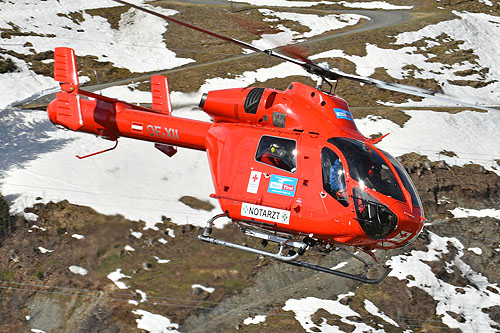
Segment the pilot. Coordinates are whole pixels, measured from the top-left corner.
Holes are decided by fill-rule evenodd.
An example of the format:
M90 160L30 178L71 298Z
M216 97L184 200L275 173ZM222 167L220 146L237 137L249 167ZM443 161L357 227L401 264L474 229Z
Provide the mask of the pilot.
M345 191L346 187L343 167L339 158L337 158L334 162L330 168L329 176L329 180L331 191L337 195L335 196L345 196Z

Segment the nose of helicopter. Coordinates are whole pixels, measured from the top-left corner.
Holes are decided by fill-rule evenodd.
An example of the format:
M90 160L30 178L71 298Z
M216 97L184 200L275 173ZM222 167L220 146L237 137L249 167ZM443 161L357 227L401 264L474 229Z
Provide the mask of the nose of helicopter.
M356 219L365 235L372 240L368 242L375 248L398 248L406 245L415 239L422 230L424 223L423 211L419 205L413 205L411 210L406 202L400 201L380 193L370 192L370 194L358 188L353 188L353 197Z
M411 213L404 211L403 214L404 216L399 223L396 236L393 237L393 240L401 240L400 246L407 245L417 238L423 228L424 224L426 220L423 215L423 211L418 207L414 206L413 212Z
M408 209L402 205L399 210L396 207L398 218L397 226L393 232L383 239L381 244L383 248L399 248L408 245L416 239L422 230L424 225L425 219L423 215L423 211L418 207L414 205L412 212L408 212Z

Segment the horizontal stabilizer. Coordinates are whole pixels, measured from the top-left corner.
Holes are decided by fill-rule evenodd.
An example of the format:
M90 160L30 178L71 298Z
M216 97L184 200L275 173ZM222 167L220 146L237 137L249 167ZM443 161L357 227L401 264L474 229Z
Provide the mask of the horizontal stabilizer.
M55 60L54 67L54 79L59 82L63 83L67 83L75 86L79 85L78 73L77 72L75 57L75 53L73 49L64 47L59 47L55 49L54 60Z
M168 156L171 157L177 152L177 148L171 145L159 143L155 143L155 148L156 148Z
M152 109L156 110L168 115L171 114L172 109L169 90L167 77L160 75L156 75L151 77L152 102Z

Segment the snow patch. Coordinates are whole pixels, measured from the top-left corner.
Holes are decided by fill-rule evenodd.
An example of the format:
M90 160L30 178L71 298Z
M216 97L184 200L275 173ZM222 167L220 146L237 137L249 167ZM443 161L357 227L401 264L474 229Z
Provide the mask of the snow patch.
M145 302L147 301L147 297L146 293L140 290L136 289L135 291L141 296L141 300L139 301L140 303Z
M171 160L167 158L149 143L122 138L118 150L79 161L74 156L75 152L84 153L109 148L109 143L86 134L55 130L47 133L50 139L67 141L59 149L38 155L32 160L21 166L15 166L4 172L1 182L1 191L4 196L11 196L15 198L11 204L11 212L22 213L26 207L30 207L39 202L35 198L43 197L43 203L67 200L74 204L89 206L101 213L110 215L121 214L132 220L141 220L146 222L145 229L159 230L156 225L166 213L174 223L204 226L207 220L217 213L218 208L211 212L200 212L181 203L178 199L196 189L196 196L207 197L216 207L217 201L208 197L213 190L207 158L205 153L181 148ZM176 112L178 116L192 116L191 113ZM225 223L222 219L215 227L220 227Z
M2 43L2 48L24 55L30 55L53 50L61 45L75 49L78 56L95 56L99 62L111 62L117 67L126 68L136 73L155 71L181 66L195 61L188 58L178 58L175 53L169 50L162 36L168 29L168 22L142 12L132 9L122 14L118 26L118 30L113 29L105 17L89 15L85 10L113 7L120 5L110 0L96 1L64 1L64 4L56 0L41 1L17 1L3 2L0 12L0 28L12 30L11 22L18 30L27 34L11 35L6 43ZM4 58L11 59L18 68L17 72L0 74L0 82L16 82L16 84L4 84L0 93L0 109L18 102L39 96L46 92L57 90L59 86L52 78L36 74L25 62L7 54L3 54ZM146 5L156 11L168 16L176 15L178 11ZM81 13L81 18L76 23L68 14L73 12ZM144 57L145 50L149 56Z
M385 69L388 74L396 79L411 77L418 79L434 79L439 83L445 93L455 99L473 104L488 105L497 105L500 98L500 83L497 79L500 75L500 68L497 61L497 44L490 41L500 40L500 17L481 13L454 12L459 18L427 26L417 31L405 32L397 35L394 45L400 47L396 49L384 49L372 44L366 44L366 56L347 55L341 50L333 50L320 53L311 57L313 60L317 59L335 57L342 57L356 64L356 74L363 76L371 76L377 68ZM473 64L467 61L451 64L446 64L433 60L437 55L424 52L434 46L438 37L445 35L449 36L449 41L457 41L461 43L454 51L473 50L478 59ZM434 100L430 98L426 98L419 102L410 101L396 105L405 106L423 106L440 105L449 106L453 104ZM451 84L452 80L477 80L491 83L483 87L475 88L470 85L463 86ZM477 73L485 68L489 69L486 73L460 77L454 73L473 69ZM411 46L415 42L423 43L428 46L421 47Z
M168 235L169 236L173 238L175 238L175 231L173 229L169 228L167 228L166 231Z
M395 10L408 10L413 9L413 6L409 6L393 5L383 1L360 2L351 2L341 1L337 3L340 4L344 6L345 7L351 8L368 9L374 9Z
M255 47L266 49L286 45L319 35L326 32L344 28L348 26L356 25L362 19L370 19L365 16L354 14L336 14L321 16L310 14L306 14L287 12L279 12L265 9L258 10L264 15L271 17L275 17L282 20L290 20L295 21L307 27L311 30L302 34L293 31L282 25L277 26L282 32L271 34L262 34L261 39L251 42ZM272 21L275 19L264 19L268 21Z
M160 264L167 263L168 263L172 260L165 259L161 259L157 256L154 256L154 258L158 261L156 262Z
M142 237L143 233L139 232L135 232L131 230L129 231L131 231L131 235L138 239L140 239Z
M198 288L203 290L209 293L213 293L215 289L211 287L206 287L202 285L198 284L193 284L192 287L192 289L196 289Z
M243 74L237 75L233 78L215 78L206 80L204 84L200 88L200 92L207 92L212 90L225 89L239 87L246 87L257 82L264 82L273 78L283 78L294 75L308 76L309 75L303 68L288 62L284 62L272 67L262 68L252 71L245 71Z
M81 267L77 266L70 266L69 269L72 273L84 276L87 275L88 271L85 269Z
M151 313L141 309L132 311L132 313L142 317L136 320L137 327L152 333L173 333L178 332L179 325L171 322L168 318L160 315Z
M50 253L54 252L54 250L50 250L40 246L39 248L38 246L38 250L43 254Z
M33 225L29 228L32 229L37 229L41 231L46 231L47 229L43 227L40 227L36 225Z
M483 209L479 210L458 207L452 210L449 210L453 215L456 218L480 217L478 218L486 217L490 217L498 219L500 219L500 210L494 209Z
M323 4L324 5L333 5L337 4L346 7L350 8L373 9L395 10L404 9L412 9L414 6L403 6L393 5L383 1L359 2L333 1L300 1L278 0L233 0L233 2L238 2L247 3L256 6L262 6L285 7L311 7Z
M347 262L342 262L340 263L330 269L335 270L336 270L340 269L344 267L349 263Z
M403 128L386 119L375 119L371 116L356 121L357 128L366 136L378 133L391 133L377 145L395 156L399 156L409 152L414 152L426 156L432 161L444 160L448 165L462 166L472 163L482 165L485 169L495 172L500 175L500 168L495 168L493 163L500 155L500 145L496 144L498 129L496 124L500 123L500 112L481 112L465 111L455 114L422 110L404 111L411 118L405 123ZM454 152L456 156L451 157L439 153L445 150ZM482 138L489 139L478 139L477 133L481 133ZM422 128L427 129L422 132Z
M322 332L339 332L341 331L339 326L329 324L325 317L320 324L315 324L311 317L320 309L324 309L331 314L340 316L342 322L355 326L354 332L363 332L367 331L372 332L383 332L383 330L377 330L363 323L349 319L347 318L354 317L362 318L359 314L346 305L344 305L339 301L346 297L354 296L354 292L350 292L338 296L337 300L326 300L313 297L309 297L301 299L291 299L287 300L283 309L285 311L291 311L295 312L295 318L307 332L317 332L318 330Z
M266 318L266 316L264 315L256 315L254 318L250 317L246 318L243 322L244 325L257 324L264 322L265 322Z
M24 213L24 218L28 221L36 222L38 220L38 216L36 214L32 213Z
M121 280L123 278L132 278L122 273L121 274L121 269L117 269L116 271L112 272L107 275L107 278L114 282L116 286L120 289L127 289L129 288L124 282L118 281Z
M72 236L70 237L80 240L85 238L85 236L78 234L72 234Z
M391 258L387 263L393 270L388 274L406 282L409 287L418 287L433 297L436 302L436 315L441 318L443 323L451 328L457 328L463 331L492 331L497 324L482 310L500 304L500 289L497 284L490 283L483 275L474 271L461 259L464 254L464 247L458 239L451 237L443 237L428 231L430 243L427 251L413 251L408 255L400 255ZM448 253L450 244L456 248L458 252L452 262L447 263L447 266L454 266L459 269L462 275L470 281L473 286L461 287L462 292L458 293L455 286L440 279L434 274L427 262L439 260ZM461 321L456 320L450 313L458 314L462 319ZM412 278L408 279L409 274Z
M481 248L477 247L470 247L472 248L468 248L467 250L472 252L476 254L477 255L481 255L483 252Z
M266 0L231 0L235 2L247 3L256 6L262 6L285 7L312 7L321 4L334 4L334 2L328 1L306 1L274 0L270 0L272 1Z
M399 325L392 319L379 310L377 306L375 306L372 302L365 298L364 302L365 308L369 313L382 319L388 323L394 326L399 327Z

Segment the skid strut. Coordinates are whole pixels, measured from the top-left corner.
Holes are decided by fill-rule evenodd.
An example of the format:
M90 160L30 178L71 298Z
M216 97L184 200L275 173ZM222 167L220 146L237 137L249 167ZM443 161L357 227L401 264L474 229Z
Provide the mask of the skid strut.
M204 230L203 234L198 236L198 239L208 243L220 245L245 251L257 254L271 257L278 260L287 262L295 259L299 256L298 252L293 255L283 255L283 252L286 246L294 246L290 243L291 240L273 235L269 235L258 231L244 230L245 234L255 237L279 243L279 250L277 254L275 254L265 251L246 246L241 245L211 237L210 235L212 231L212 225L215 219L222 217L227 217L227 214L222 214L215 216L209 220L207 226ZM297 243L301 243L305 248L307 245L303 243L299 242L292 242L296 245L301 245Z
M199 240L212 244L222 245L227 247L249 252L273 258L288 264L296 266L310 269L369 284L375 284L380 282L387 276L390 271L390 267L384 266L384 271L378 278L368 278L368 271L371 265L361 258L350 252L346 251L350 255L359 260L364 264L364 273L361 275L356 275L305 262L304 261L296 260L300 254L303 254L309 247L306 243L296 240L294 240L259 231L245 228L242 230L246 235L262 239L264 242L271 241L279 244L279 248L278 253L273 253L215 238L211 236L213 222L217 219L223 217L228 217L227 214L221 214L213 217L209 220L202 234L198 236ZM286 247L297 248L297 252L291 250L287 256L283 254Z

